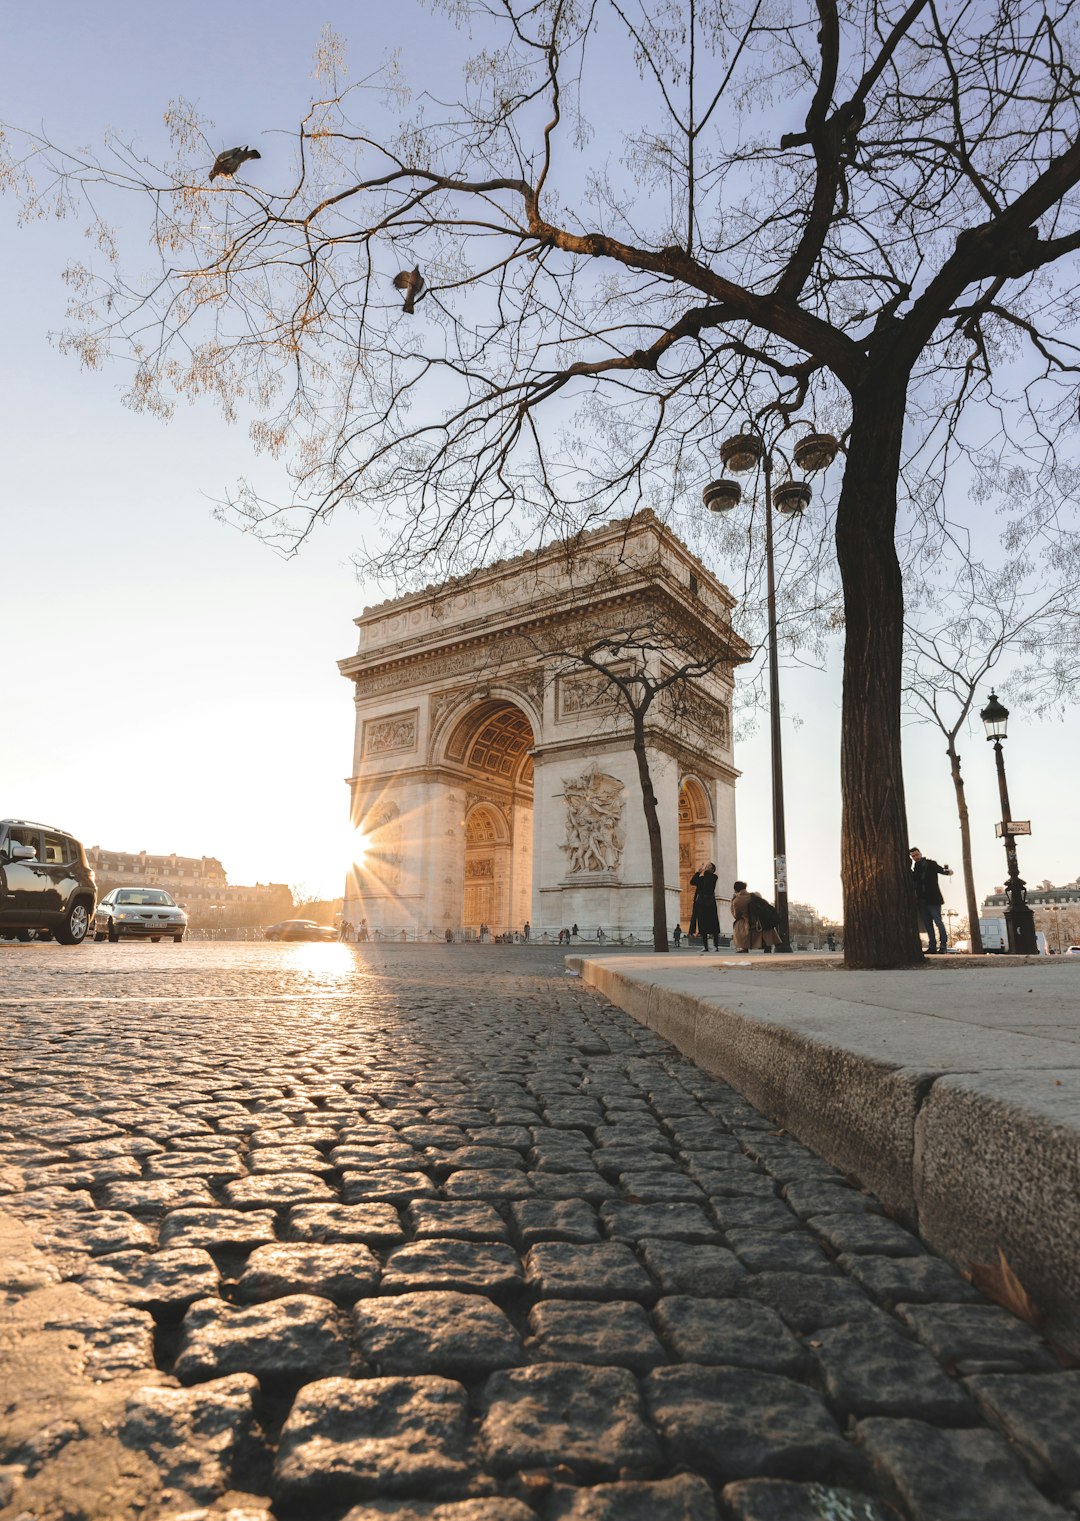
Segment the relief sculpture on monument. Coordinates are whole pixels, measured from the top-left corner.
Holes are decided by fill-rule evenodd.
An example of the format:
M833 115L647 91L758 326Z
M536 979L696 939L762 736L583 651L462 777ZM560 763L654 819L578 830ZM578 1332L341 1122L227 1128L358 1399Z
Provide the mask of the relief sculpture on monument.
M591 872L618 872L626 839L622 823L625 790L621 780L602 773L594 763L582 776L564 780L564 795L566 802L566 842L562 847L568 858L568 875Z

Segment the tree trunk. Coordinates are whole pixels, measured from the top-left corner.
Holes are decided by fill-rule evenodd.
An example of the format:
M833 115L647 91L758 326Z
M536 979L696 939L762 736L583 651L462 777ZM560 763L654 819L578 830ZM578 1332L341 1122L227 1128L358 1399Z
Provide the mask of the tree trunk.
M905 411L905 374L872 377L852 398L852 427L836 525L836 545L844 592L845 636L841 755L842 826L841 867L845 916L845 964L852 968L894 968L921 961L916 908L909 865L900 731L903 594L894 538L899 461Z
M669 952L667 922L666 895L662 835L655 794L652 783L645 742L644 713L634 712L633 717L633 747L636 758L649 843L652 885L653 921L653 952Z
M972 954L983 954L983 949L973 875L969 817L964 784L961 772L960 758L955 748L954 739L950 736L947 749L957 804L961 836L963 876L969 923L970 949Z

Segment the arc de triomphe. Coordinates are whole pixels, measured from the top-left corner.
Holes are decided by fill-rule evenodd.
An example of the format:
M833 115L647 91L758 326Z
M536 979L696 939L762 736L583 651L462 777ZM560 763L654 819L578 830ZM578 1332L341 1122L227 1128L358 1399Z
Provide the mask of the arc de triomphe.
M642 513L533 554L491 565L460 580L386 602L360 614L358 651L338 666L355 687L356 729L350 790L358 854L347 885L343 917L389 938L443 938L446 933L519 930L529 920L534 937L577 924L583 935L650 937L652 919L649 850L630 716L602 677L573 658L591 639L613 632L612 670L628 670L620 642L633 627L664 625L665 634L644 657L659 672L709 642L724 655L674 708L659 700L646 721L646 745L663 836L669 927L690 917L689 875L702 859L716 860L722 895L735 876L736 851L731 706L735 665L749 656L748 647L731 631L732 596L651 513Z

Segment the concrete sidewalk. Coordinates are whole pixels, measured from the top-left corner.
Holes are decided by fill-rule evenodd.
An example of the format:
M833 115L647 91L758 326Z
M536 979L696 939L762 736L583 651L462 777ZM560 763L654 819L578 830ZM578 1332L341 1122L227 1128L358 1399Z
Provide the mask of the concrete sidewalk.
M996 1262L999 1247L1043 1313L1049 1335L1080 1353L1080 958L949 957L909 971L845 971L838 958L815 956L737 956L684 952L668 955L568 956L566 966L628 1013L669 1040L705 1070L724 1078L784 1128L872 1191L935 1248L964 1268L975 1262Z

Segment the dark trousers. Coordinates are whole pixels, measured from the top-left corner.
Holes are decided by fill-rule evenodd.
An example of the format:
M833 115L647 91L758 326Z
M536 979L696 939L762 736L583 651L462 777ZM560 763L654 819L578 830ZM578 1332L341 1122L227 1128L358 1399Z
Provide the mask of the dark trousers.
M941 904L934 902L920 900L919 905L920 918L927 933L929 942L928 948L930 952L940 951L944 952L947 948L947 942L946 931L942 919ZM935 945L935 925L939 939Z

